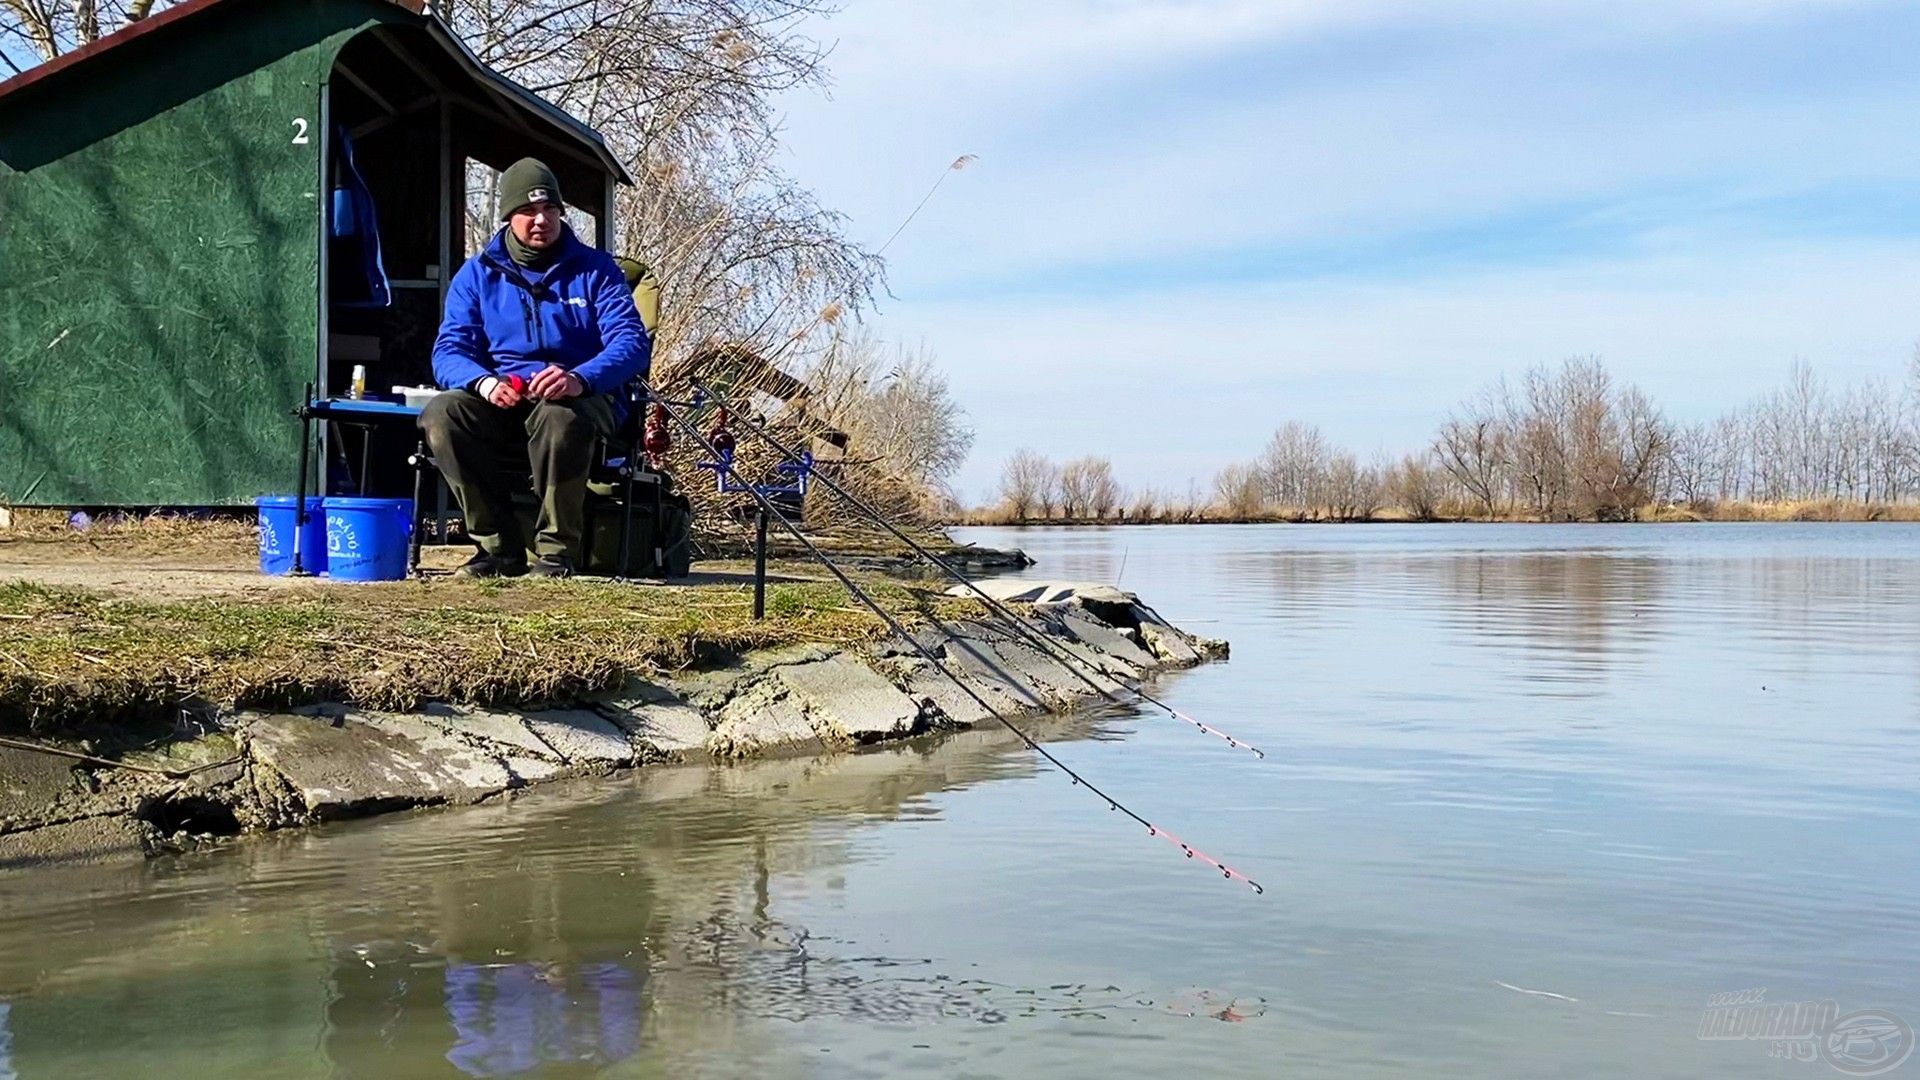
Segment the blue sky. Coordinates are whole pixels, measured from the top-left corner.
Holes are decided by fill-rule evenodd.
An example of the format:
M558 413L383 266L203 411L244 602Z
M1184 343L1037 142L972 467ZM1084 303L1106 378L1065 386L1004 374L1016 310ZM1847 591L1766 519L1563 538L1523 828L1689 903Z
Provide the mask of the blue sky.
M877 245L959 153L976 153L889 251L893 292L875 320L883 334L934 350L979 435L959 493L984 501L1007 454L1024 445L1058 457L1104 453L1124 480L1177 490L1257 451L1280 422L1307 419L1361 455L1419 448L1452 405L1500 373L1595 353L1686 420L1708 416L1777 383L1797 357L1836 381L1900 376L1920 334L1920 4L1845 0L1268 0L852 1L821 30L834 45L832 94L788 100L789 167Z

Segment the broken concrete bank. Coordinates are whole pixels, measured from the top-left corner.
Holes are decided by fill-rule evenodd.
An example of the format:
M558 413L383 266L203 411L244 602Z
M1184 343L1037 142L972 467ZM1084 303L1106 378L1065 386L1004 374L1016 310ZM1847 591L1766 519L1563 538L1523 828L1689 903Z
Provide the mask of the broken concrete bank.
M655 763L838 751L927 733L994 723L976 696L1010 717L1067 708L1151 674L1225 656L1226 643L1194 637L1169 624L1133 595L1107 586L1014 582L986 584L1058 650L990 620L951 622L918 630L917 640L965 682L966 690L949 680L909 642L895 640L867 650L805 645L745 653L723 666L632 680L615 692L558 707L519 709L432 705L417 713L381 713L337 705L221 715L199 735L182 734L105 763L84 743L48 743L77 757L0 745L0 871L56 861L148 855L195 846L226 836L430 805L460 805L503 796L542 781L599 774ZM1061 650L1077 659L1071 666L1056 658Z

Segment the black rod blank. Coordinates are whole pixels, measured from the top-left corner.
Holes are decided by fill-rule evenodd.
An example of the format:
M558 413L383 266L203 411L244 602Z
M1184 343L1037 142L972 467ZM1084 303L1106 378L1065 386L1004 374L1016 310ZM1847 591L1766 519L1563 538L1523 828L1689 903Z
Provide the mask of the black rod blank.
M1120 812L1148 830L1149 834L1176 845L1186 856L1220 871L1225 878L1242 880L1257 893L1264 893L1264 888L1247 875L1194 848L1144 818L1071 768L998 710L887 611L808 538L802 530L753 485L743 481L731 462L722 456L699 429L675 405L656 395L653 399L678 424L756 501L761 512L779 523L858 601L884 623L894 635L912 647L918 654L1033 751L1107 803L1110 810Z

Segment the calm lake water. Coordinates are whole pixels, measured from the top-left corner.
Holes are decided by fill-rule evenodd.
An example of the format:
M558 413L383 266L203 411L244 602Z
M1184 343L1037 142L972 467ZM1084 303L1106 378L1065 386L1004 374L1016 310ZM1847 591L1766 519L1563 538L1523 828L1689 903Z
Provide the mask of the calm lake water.
M967 539L1033 552L1033 577L1118 581L1191 630L1232 640L1233 660L1161 680L1166 700L1267 750L1261 761L1158 715L1089 716L1044 725L1056 753L1134 807L1265 883L1265 896L1201 870L1076 788L1001 731L824 760L654 771L493 805L325 827L147 864L0 876L0 1076L772 1076L1841 1077L1849 1074L1765 1041L1700 1039L1709 995L1764 990L1765 1002L1819 1001L1920 1021L1920 528L1907 526L1682 526L1209 527L967 532Z

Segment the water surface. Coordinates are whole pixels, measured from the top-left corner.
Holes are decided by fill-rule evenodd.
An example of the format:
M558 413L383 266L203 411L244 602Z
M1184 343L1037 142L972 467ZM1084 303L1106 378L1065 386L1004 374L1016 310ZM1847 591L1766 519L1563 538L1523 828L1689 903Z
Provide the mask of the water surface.
M1162 717L1125 711L1045 724L1054 752L1147 815L1264 882L1264 897L1217 878L1131 826L1002 732L983 731L835 759L650 771L493 805L324 827L146 864L0 875L0 1078L87 1076L1139 1076L1842 1076L1826 1064L1770 1057L1768 1043L1697 1038L1708 995L1764 988L1768 1002L1814 999L1920 1019L1920 528L1899 525L1268 527L968 531L969 540L1025 547L1041 561L1026 576L1119 581L1189 629L1232 640L1233 660L1163 679L1162 697L1268 751L1259 761Z

